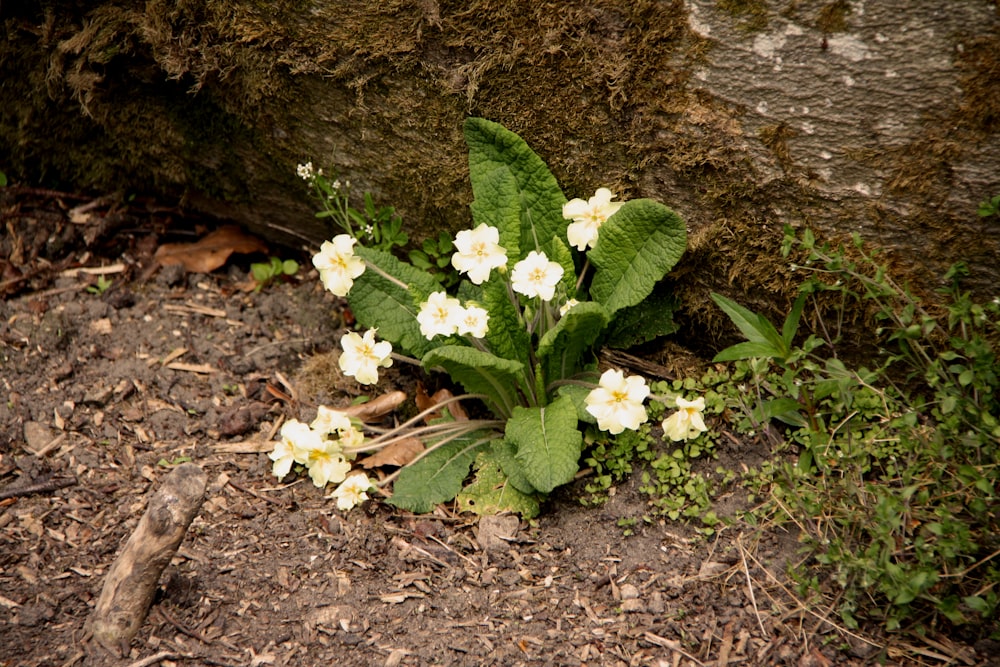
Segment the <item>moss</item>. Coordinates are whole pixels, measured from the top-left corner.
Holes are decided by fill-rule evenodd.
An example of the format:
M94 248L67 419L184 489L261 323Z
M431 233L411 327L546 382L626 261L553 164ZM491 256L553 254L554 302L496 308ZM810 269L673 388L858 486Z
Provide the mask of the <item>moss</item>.
M717 7L740 20L738 27L742 30L750 32L758 32L764 30L768 27L769 19L768 15L769 11L767 3L762 0L717 0Z
M836 33L845 32L848 28L848 24L847 20L851 13L850 3L846 0L837 0L823 5L818 12L815 24L817 29L825 35Z

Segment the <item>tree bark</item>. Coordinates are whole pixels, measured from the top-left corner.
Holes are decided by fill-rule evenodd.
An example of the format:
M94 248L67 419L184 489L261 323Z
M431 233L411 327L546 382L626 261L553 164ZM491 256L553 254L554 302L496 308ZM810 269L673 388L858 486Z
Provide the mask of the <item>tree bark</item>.
M200 467L192 463L186 463L177 467L166 477L158 491L151 497L146 511L135 530L106 575L101 595L94 609L90 626L95 639L108 650L126 655L129 644L138 632L152 603L160 576L175 554L191 522L200 510L206 486L206 476Z
M724 325L706 297L709 289L728 291L765 310L782 310L799 280L779 253L784 225L813 228L821 237L844 238L854 233L885 249L899 278L930 292L948 265L962 259L972 268L972 288L988 297L1000 279L1000 225L975 216L978 202L1000 192L1000 104L994 90L1000 75L1000 18L995 0L915 0L802 2L798 0L602 0L589 3L524 3L517 0L455 0L250 3L234 0L153 1L136 10L108 0L91 9L51 0L36 6L3 5L7 41L0 61L7 103L0 111L0 144L8 154L3 166L14 178L105 190L125 188L175 196L192 208L237 221L277 239L314 244L333 233L317 218L294 166L309 159L398 210L416 237L466 227L471 196L460 127L466 115L485 116L521 134L549 165L569 196L587 196L600 186L610 186L626 198L652 197L674 207L690 223L690 249L673 280L692 323L711 329Z

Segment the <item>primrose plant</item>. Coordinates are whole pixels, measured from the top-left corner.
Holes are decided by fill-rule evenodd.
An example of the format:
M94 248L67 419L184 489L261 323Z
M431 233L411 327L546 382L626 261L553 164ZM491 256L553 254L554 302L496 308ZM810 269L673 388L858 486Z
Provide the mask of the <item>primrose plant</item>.
M365 246L352 226L323 245L313 261L327 290L346 298L364 334L350 333L342 337L341 371L367 385L378 381L378 371L397 360L416 363L429 371L444 371L468 393L448 401L480 400L492 414L489 418L456 420L446 405L435 406L389 432L358 440L356 424L330 422L325 409L312 427L289 421L272 456L279 478L296 462L307 467L316 486L351 481L351 492L337 490L338 505L348 507L366 481L349 477L351 457L415 436L428 445L421 454L379 484L383 489L392 481L391 504L417 512L428 512L438 503L457 498L460 506L483 514L508 510L531 516L537 514L540 501L555 488L574 479L585 443L584 432L593 425L614 435L638 427L648 419L644 403L651 393L644 379L611 369L598 376L596 352L601 345L614 344L623 331L631 343L630 322L657 321L660 334L674 330L668 303L647 298L685 251L687 234L682 219L668 208L648 198L620 203L609 189L600 188L592 198L567 200L548 168L520 137L491 121L471 117L464 125L473 194L471 228L457 233L451 263L463 278L450 294L438 279L387 250ZM705 430L697 401L685 402L663 427L674 440L692 437ZM475 478L463 488L474 466Z

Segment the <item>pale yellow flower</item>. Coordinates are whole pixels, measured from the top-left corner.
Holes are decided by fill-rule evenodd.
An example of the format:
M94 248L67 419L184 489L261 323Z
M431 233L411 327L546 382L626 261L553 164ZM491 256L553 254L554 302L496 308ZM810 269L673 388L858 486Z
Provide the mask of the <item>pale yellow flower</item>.
M351 470L351 464L346 460L340 442L336 440L319 438L319 442L313 442L311 447L306 452L306 464L311 479L316 487L321 488L330 483L340 483Z
M611 202L617 196L606 188L599 188L593 197L586 201L578 198L569 201L563 207L563 217L575 221L567 226L567 238L570 244L580 251L593 247L597 242L600 226L622 206L623 202Z
M440 291L431 294L426 301L422 303L417 318L421 332L429 341L438 335L448 336L458 332L459 321L464 311L459 300L448 296L446 292Z
M610 369L603 373L599 381L599 386L590 392L585 400L586 410L598 420L598 428L613 434L618 434L626 429L635 430L648 418L643 402L648 396L650 391L643 378L639 376L625 377L622 371Z
M475 305L471 305L464 308L458 320L458 333L462 335L470 335L475 338L483 338L488 331L488 312L484 309Z
M354 377L362 384L374 384L378 382L378 368L391 366L393 362L391 357L392 347L388 341L375 342L376 329L369 329L363 337L353 332L345 334L341 339L341 344L343 351L339 359L339 366L345 375Z
M274 450L267 455L273 462L272 473L279 479L287 475L294 463L306 464L307 452L310 447L317 445L322 438L307 425L293 419L283 425L280 432L281 439L275 443Z
M567 312L580 303L576 298L571 298L562 305L559 310L560 317L565 316Z
M549 260L545 254L535 251L531 251L526 258L515 264L511 276L513 290L518 293L530 297L538 297L545 302L553 299L555 287L563 276L564 270L560 264Z
M705 407L705 402L702 396L692 402L678 396L675 400L678 410L663 420L662 427L665 435L673 441L678 441L695 438L701 433L708 430L701 413Z
M365 264L363 260L355 256L353 249L356 239L346 234L336 235L331 241L325 241L321 246L320 252L313 256L312 262L319 271L321 280L325 288L337 296L346 296L352 287L355 278L359 277L365 270Z
M467 274L472 283L479 285L488 280L491 269L505 266L507 261L506 250L498 244L499 234L497 228L482 223L473 230L464 230L457 233L454 243L457 251L452 257L452 264L457 271Z
M373 482L363 473L354 473L347 477L334 491L329 497L337 499L337 507L342 511L346 511L369 499L367 491L374 486Z

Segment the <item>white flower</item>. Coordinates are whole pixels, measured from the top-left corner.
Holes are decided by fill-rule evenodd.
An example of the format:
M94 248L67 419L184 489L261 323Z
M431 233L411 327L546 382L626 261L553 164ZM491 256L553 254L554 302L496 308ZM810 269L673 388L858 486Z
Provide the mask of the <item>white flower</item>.
M623 202L611 202L617 196L606 188L599 188L593 197L586 201L579 198L568 201L563 207L563 217L575 221L567 227L567 238L570 244L581 251L594 246L598 238L598 232L603 223L622 206Z
M662 421L663 432L672 440L677 441L694 438L700 433L708 430L705 424L701 413L705 406L704 397L699 397L692 402L677 396L676 401L677 411Z
M275 445L274 450L267 455L274 463L272 469L273 474L280 479L289 473L293 463L305 464L307 460L307 452L310 447L317 446L321 440L320 435L312 430L308 425L293 419L283 425L280 432L281 438Z
M314 172L312 164L310 160L308 163L302 164L297 165L296 172L298 176L304 180L310 180L314 177Z
M318 442L314 442L306 451L306 459L305 464L308 468L310 477L316 487L322 488L328 483L340 483L351 470L351 465L345 458L340 442L336 440L317 438Z
M351 428L350 418L345 414L339 411L320 405L315 419L311 422L310 427L322 436L328 436L342 430Z
M354 377L362 384L374 384L378 382L378 368L391 366L393 362L391 357L392 347L388 341L375 342L375 335L377 330L373 328L368 330L363 337L353 332L345 334L341 339L343 351L339 359L339 366L345 375Z
M427 300L421 304L421 309L417 316L421 332L429 341L438 335L448 336L457 332L459 320L464 311L459 300L448 296L446 292L440 291L431 294Z
M483 338L488 331L488 312L484 309L474 305L464 308L458 320L458 333L462 335L470 335L475 338Z
M599 381L599 386L590 392L585 400L586 410L598 420L598 427L612 434L617 434L626 429L635 430L648 418L643 402L651 392L641 376L632 376L625 378L623 372L611 369L604 372Z
M319 270L321 279L326 289L338 296L346 296L353 285L354 279L360 276L365 270L365 264L363 260L355 256L353 249L356 239L346 234L342 234L334 237L332 241L327 241L322 244L320 252L313 256L313 264Z
M452 266L461 273L466 273L473 284L480 285L488 279L492 269L505 266L507 261L506 250L498 244L499 234L497 228L482 223L473 230L464 230L457 233L454 244L458 251L452 257Z
M337 507L342 511L346 511L351 509L369 498L367 491L374 486L371 480L363 473L354 473L347 477L334 491L329 497L337 499Z
M576 298L571 298L564 303L559 309L560 317L565 316L567 312L580 303Z
M545 254L532 250L525 259L515 264L511 277L513 290L528 297L538 297L547 302L553 298L555 287L563 276L564 270L558 263L549 261Z

